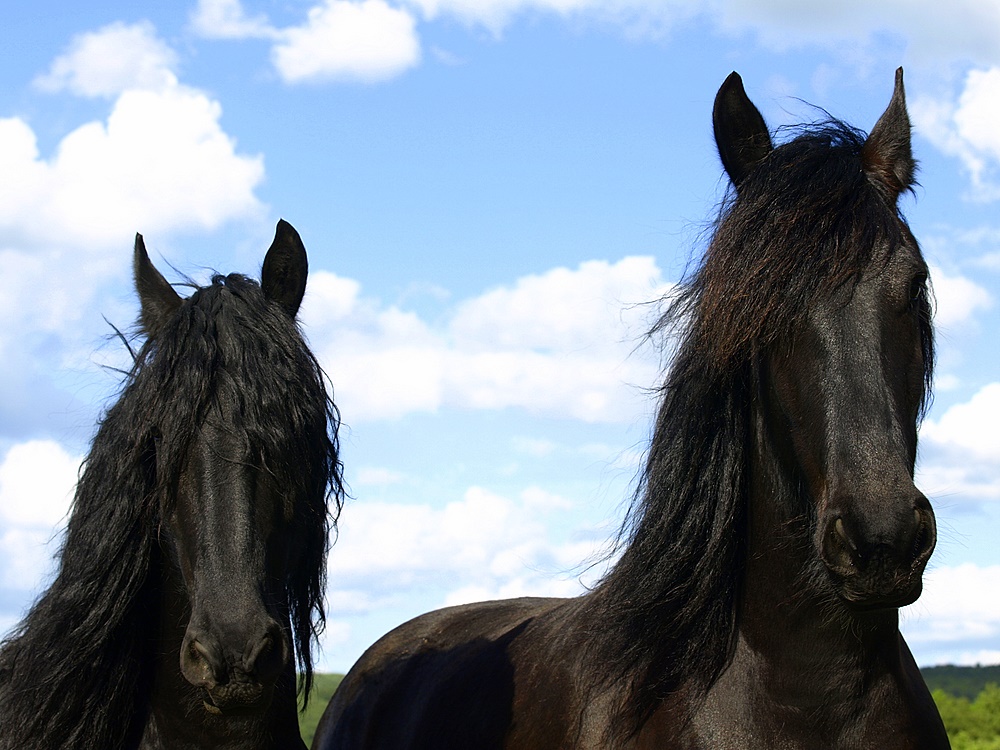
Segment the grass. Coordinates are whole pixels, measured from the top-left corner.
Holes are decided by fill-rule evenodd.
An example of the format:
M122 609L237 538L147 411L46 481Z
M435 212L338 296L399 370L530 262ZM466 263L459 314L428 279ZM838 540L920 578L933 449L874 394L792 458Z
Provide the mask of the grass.
M339 674L315 674L307 708L305 712L299 714L299 723L301 736L307 747L311 745L317 725L327 705L344 676Z

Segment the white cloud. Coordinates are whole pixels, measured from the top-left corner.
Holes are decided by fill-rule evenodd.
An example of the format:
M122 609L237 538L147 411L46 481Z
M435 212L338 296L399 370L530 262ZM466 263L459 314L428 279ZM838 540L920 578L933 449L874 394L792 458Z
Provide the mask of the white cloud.
M451 335L458 342L490 349L518 349L524 347L541 350L584 351L607 342L612 347L624 337L633 338L645 331L647 309L633 307L656 298L652 295L665 290L653 288L654 283L660 283L660 272L653 257L625 257L614 264L603 261L586 261L576 269L558 268L518 279L512 287L500 287L459 305L450 326ZM638 323L643 324L640 331L628 331Z
M874 4L865 0L847 0L843 2L804 3L793 0L714 0L708 3L691 0L405 0L430 20L447 16L500 34L516 17L534 14L553 14L571 21L595 22L615 26L631 37L660 38L680 23L700 16L716 24L727 33L754 32L763 44L779 50L813 45L844 50L853 45L872 45L887 34L907 41L907 52L919 61L941 60L983 63L1000 62L1000 2L996 0L957 0L946 5L932 0L890 0Z
M263 208L254 193L264 174L262 157L237 154L235 140L220 128L221 105L200 91L179 84L172 69L175 57L147 23L130 26L115 24L77 38L40 81L47 88L83 95L116 97L106 121L91 121L66 134L51 157L42 157L31 125L19 118L0 119L0 229L35 241L95 246L127 243L135 230L153 233L191 227L211 229L230 219L259 214Z
M921 431L921 437L941 445L953 446L976 457L991 460L1000 461L1000 433L994 428L1000 415L1000 383L991 383L979 390L968 402L956 405L947 410L938 420L927 420Z
M325 0L309 8L305 22L299 25L277 28L262 14L248 16L240 0L200 0L191 17L192 29L204 38L215 39L264 38L272 41L270 56L275 70L283 81L290 84L332 81L356 81L371 83L388 80L419 64L422 56L420 40L416 28L416 19L407 8L389 4L384 0Z
M301 26L284 29L272 50L272 62L284 81L291 83L328 80L358 80L368 82L382 81L396 76L419 63L421 57L420 42L416 32L416 20L408 11L388 5L384 0L363 0L359 2L344 0L326 0L323 4L309 9L307 22Z
M360 284L356 280L340 277L327 271L317 270L309 274L302 318L321 321L326 325L342 320L350 314L359 303Z
M67 52L55 59L47 73L35 80L40 89L52 92L69 91L75 95L87 97L113 97L127 90L136 89L162 90L176 85L177 80L174 71L178 60L175 52L159 39L152 25L147 22L129 25L118 22L96 31L81 34L73 39Z
M41 212L48 213L53 225L100 243L119 236L123 227L136 227L149 234L182 227L215 228L228 219L256 214L263 208L252 192L263 178L262 158L237 155L233 140L220 128L221 106L200 92L178 87L159 92L132 90L120 95L106 123L88 123L64 138L53 161L46 163L50 189L44 196L33 196Z
M218 39L275 38L280 33L272 27L266 16L259 14L252 17L247 16L239 0L200 0L191 15L191 24L194 31L205 38Z
M907 54L919 62L940 61L988 65L1000 63L1000 0L961 0L945 5L927 0L891 0L881 3L852 0L840 3L805 4L788 0L717 0L707 3L696 0L392 0L324 0L310 8L305 24L276 29L263 14L248 16L239 0L200 0L191 20L193 29L206 38L265 38L273 40L271 59L281 78L289 83L329 80L384 81L418 64L422 57L416 17L428 23L446 19L485 29L497 37L517 18L536 15L557 16L572 24L594 24L611 27L630 38L660 39L684 23L700 18L731 34L755 33L763 45L781 50L809 46L834 48L850 56L853 64L866 57L857 52L884 42L886 36L905 41ZM446 64L454 64L454 55L432 46L434 56Z
M21 592L32 592L39 591L55 570L54 556L58 549L57 538L50 531L14 528L0 533L0 588ZM0 628L0 635L5 631Z
M308 293L301 316L316 352L336 385L338 402L349 422L397 417L412 411L434 411L443 407L482 409L522 408L532 412L574 418L589 422L629 422L643 412L649 399L639 388L654 385L659 365L631 351L648 326L651 308L633 303L655 299L666 289L654 259L631 257L612 263L591 260L574 269L557 268L457 303L442 324L432 326L412 313L362 298L357 284L328 274Z
M417 588L437 586L444 580L449 589L448 601L495 598L509 591L539 595L572 595L582 593L580 582L564 573L593 556L598 548L590 542L553 542L545 525L548 514L569 510L573 504L536 487L528 487L515 501L475 486L466 491L462 499L437 509L428 505L379 502L358 503L341 517L338 540L329 562L330 587L337 601L351 601L356 611L359 602L350 592L366 591L369 604L398 596Z
M988 290L964 276L948 274L941 269L932 267L931 274L935 303L935 325L943 329L954 328L968 323L977 312L990 309L995 303Z
M987 593L1000 591L1000 566L982 566L967 563L959 565L928 569L924 577L924 591L916 603L903 610L903 633L915 651L931 654L937 652L954 653L954 644L963 642L995 644L1000 638L1000 598ZM983 653L970 651L962 661L973 664Z
M925 96L915 99L910 108L917 129L944 152L958 158L970 175L973 187L972 197L981 200L995 200L1000 198L1000 133L996 126L1000 113L1000 65L985 69L974 69L967 72L958 100Z
M71 455L56 442L47 440L36 440L13 445L0 462L0 572L0 588L24 592L38 590L54 568L53 557L58 548L59 532L68 515L82 457Z
M432 20L442 16L451 16L468 25L482 26L498 36L517 16L532 14L552 14L576 21L588 20L620 27L630 36L660 37L679 20L692 17L705 8L704 4L693 0L407 0L408 4L420 9L424 17Z
M845 0L841 2L803 3L792 0L724 0L712 5L723 28L735 32L749 29L756 32L764 44L779 50L815 45L844 48L844 41L866 44L874 43L880 33L905 39L907 52L919 61L942 60L1000 61L1000 3L995 0L958 0L945 4L930 0L884 0L875 4L864 0Z
M994 427L1000 417L1000 383L992 383L983 387L966 402L952 406L939 419L926 419L920 430L922 460L918 467L918 485L930 496L955 496L975 500L1000 500L1000 435Z
M14 526L48 529L60 523L68 513L82 457L70 455L58 443L48 440L37 440L15 445L9 449L0 464L0 521Z
M9 439L37 433L37 414L93 407L80 397L81 380L65 391L56 383L94 374L92 354L99 311L120 322L133 311L125 311L120 294L108 294L109 284L126 277L131 243L136 230L153 237L154 246L178 229L211 229L234 219L257 216L265 210L254 193L264 176L262 157L239 154L234 139L221 128L221 106L205 93L181 84L175 74L176 57L147 23L130 26L115 24L77 37L38 82L50 92L112 99L89 106L107 109L107 116L72 127L48 153L42 153L34 128L25 118L0 116L0 286L0 314L5 324L0 333L0 385L7 394L19 394L0 403L0 418Z

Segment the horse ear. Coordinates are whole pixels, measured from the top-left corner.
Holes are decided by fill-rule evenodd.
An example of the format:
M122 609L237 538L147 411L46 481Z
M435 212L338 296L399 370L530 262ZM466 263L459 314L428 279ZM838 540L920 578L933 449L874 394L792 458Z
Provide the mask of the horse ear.
M769 154L773 147L770 135L763 117L746 94L741 77L733 71L723 83L716 96L713 111L713 126L717 148L724 167L734 185L737 189L752 169Z
M150 261L141 234L137 234L135 239L133 265L134 281L140 304L140 324L146 335L153 335L175 312L182 302L181 298Z
M304 295L308 270L306 251L299 235L292 225L282 219L277 224L275 237L262 265L261 286L267 298L279 304L294 319Z
M889 105L872 130L862 149L862 165L865 172L885 184L897 197L902 192L911 188L914 182L916 163L912 156L911 145L911 127L905 103L905 92L903 82L903 68L896 69L894 91Z

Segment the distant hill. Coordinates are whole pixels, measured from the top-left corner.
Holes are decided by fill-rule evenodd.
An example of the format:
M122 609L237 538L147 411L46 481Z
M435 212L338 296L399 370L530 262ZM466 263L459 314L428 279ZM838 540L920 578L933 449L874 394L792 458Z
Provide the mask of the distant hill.
M988 683L994 683L1000 686L1000 665L986 666L960 666L947 665L920 669L930 691L940 689L953 696L974 700Z

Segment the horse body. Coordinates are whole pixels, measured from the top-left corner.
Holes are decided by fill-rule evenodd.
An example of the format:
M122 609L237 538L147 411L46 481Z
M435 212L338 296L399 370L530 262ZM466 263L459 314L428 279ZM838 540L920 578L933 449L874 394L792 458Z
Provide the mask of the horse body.
M679 342L665 384L643 480L629 513L621 557L592 592L576 599L522 599L466 605L433 612L400 626L373 645L346 676L319 723L314 749L589 748L947 748L944 727L898 628L898 608L915 600L937 536L931 506L913 484L918 420L928 397L933 355L926 264L895 203L913 182L908 125L900 70L890 105L868 137L840 123L831 123L777 147L735 73L724 83L716 99L714 122L720 157L735 187L701 265L675 296L659 327L679 327Z
M228 748L250 750L303 747L297 721L296 663L301 668L303 690L311 682L311 646L322 621L331 496L338 509L343 492L337 442L338 417L319 366L300 335L294 319L304 292L308 262L298 233L282 220L264 261L260 284L237 273L219 277L184 300L150 263L142 238L137 235L134 258L135 283L141 305L140 326L146 338L119 398L103 418L78 483L55 581L0 650L0 748Z

